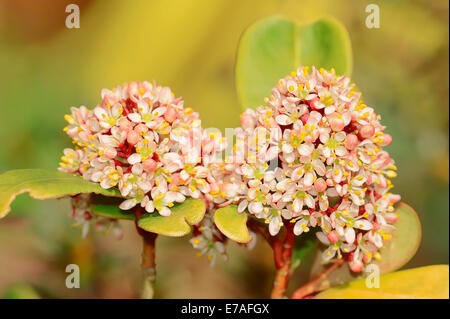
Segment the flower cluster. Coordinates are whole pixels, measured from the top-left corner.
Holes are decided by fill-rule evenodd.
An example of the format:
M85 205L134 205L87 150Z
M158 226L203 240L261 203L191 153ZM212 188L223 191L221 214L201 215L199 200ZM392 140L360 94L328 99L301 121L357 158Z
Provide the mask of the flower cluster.
M255 217L264 219L269 226L270 234L275 236L286 223L295 223L293 231L298 236L314 227L321 227L316 234L319 240L330 247L324 251L323 261L327 262L334 258L348 257L351 270L357 273L374 258L380 258L379 250L385 241L390 239L397 217L392 206L401 198L388 192L393 186L389 178L396 177L394 161L383 148L391 143L392 137L384 132L385 127L380 124L380 116L370 107L363 103L360 92L355 91L350 79L344 76L337 76L334 70L328 71L321 69L302 67L280 80L272 91L271 97L265 99L265 105L243 113L241 117L242 127L236 130L236 141L232 160L219 167L226 172L222 189L223 201L238 203L239 213L247 209Z
M101 90L101 103L91 110L83 106L71 109L71 114L64 116L68 124L63 130L72 138L74 149L68 148L64 150L59 169L66 172L81 175L84 179L98 183L105 189L116 187L125 199L120 205L121 209L127 210L139 205L149 213L156 212L164 216L169 216L173 205L184 201L186 197L199 198L215 192L210 182L214 180L210 175L208 166L217 161L217 155L226 144L220 134L208 132L202 128L198 114L190 108L184 108L182 99L175 97L169 88L146 82L133 82L111 89Z

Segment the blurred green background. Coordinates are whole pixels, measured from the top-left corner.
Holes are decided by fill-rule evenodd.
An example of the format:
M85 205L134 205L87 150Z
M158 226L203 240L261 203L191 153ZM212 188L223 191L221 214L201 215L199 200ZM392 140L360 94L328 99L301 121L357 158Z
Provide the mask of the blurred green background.
M449 157L448 153L449 87L449 14L448 1L408 1L230 0L111 1L103 0L0 0L0 172L16 168L56 168L63 148L71 143L62 132L63 118L71 106L93 106L100 101L100 89L133 80L155 80L170 87L185 99L185 104L200 112L205 127L234 127L238 125L240 110L235 92L233 70L239 37L245 28L257 19L272 14L282 14L301 23L324 15L332 15L348 28L353 45L354 65L353 78L363 93L366 102L380 113L394 139L389 149L399 168L394 190L419 213L423 226L423 240L420 250L407 267L448 262L449 250ZM14 204L12 213L0 223L0 293L33 295L32 287L43 297L70 298L110 297L123 298L136 297L139 284L139 259L141 244L132 224L124 222L125 238L117 242L112 235L91 234L83 241L68 217L69 206L66 200L44 202L34 201L23 195ZM230 260L210 270L206 258L197 258L186 239L161 238L157 247L158 278L157 297L168 298L267 297L272 279L273 262L269 247L262 242L248 254L242 246L230 245ZM71 262L80 265L82 278L81 289L66 289L65 284L65 266ZM81 29L66 29L66 6L69 2L79 4L81 13ZM367 29L365 8L370 2L380 5L380 29ZM305 274L301 272L292 281L292 289L305 279Z

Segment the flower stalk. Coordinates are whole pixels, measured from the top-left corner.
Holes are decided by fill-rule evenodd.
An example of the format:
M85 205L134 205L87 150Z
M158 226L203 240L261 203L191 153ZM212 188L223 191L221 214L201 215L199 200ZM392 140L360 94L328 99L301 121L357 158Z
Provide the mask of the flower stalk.
M291 259L294 246L294 242L295 236L293 232L293 223L286 225L286 231L283 240L277 239L274 240L272 245L274 256L275 265L277 269L275 275L273 286L271 293L271 299L280 299L284 297L289 280L292 274L291 269Z
M153 299L154 295L154 289L156 278L155 246L157 235L158 234L149 232L137 227L137 222L144 212L142 208L139 207L135 209L136 221L136 227L140 236L142 237L143 241L143 246L141 266L142 270L142 283L140 299Z
M329 267L323 272L306 284L299 288L292 294L291 299L302 299L310 295L323 289L321 288L323 281L327 279L330 274L343 265L344 261L343 259L338 259Z

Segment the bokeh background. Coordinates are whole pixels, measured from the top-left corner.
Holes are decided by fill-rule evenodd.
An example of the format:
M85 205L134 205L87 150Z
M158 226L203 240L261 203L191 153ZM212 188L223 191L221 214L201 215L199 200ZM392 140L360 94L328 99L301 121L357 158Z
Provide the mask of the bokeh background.
M389 149L399 168L395 191L418 212L423 225L423 239L419 252L406 267L448 263L449 249L449 134L449 7L447 0L390 1L248 0L172 0L168 1L108 0L0 0L0 172L16 168L57 168L62 148L71 144L61 130L64 125L63 116L71 106L93 106L100 101L100 89L133 80L154 80L172 87L176 94L184 97L185 103L200 112L205 127L236 127L239 123L240 109L235 92L233 71L238 40L245 28L257 19L272 14L282 14L303 23L324 15L334 16L347 27L352 41L354 60L353 78L362 91L366 102L380 113L394 139ZM79 230L71 227L68 202L64 200L38 202L22 194L14 204L10 216L0 221L0 296L34 296L61 298L136 298L139 285L139 259L141 243L130 223L122 222L125 232L124 240L116 241L112 235L92 234L81 240ZM157 245L158 281L157 298L178 298L267 297L271 285L273 264L269 247L261 241L250 253L235 244L229 246L230 261L220 262L211 270L205 258L195 258L195 252L185 239L161 238ZM65 284L65 266L71 262L81 266L81 289L66 289ZM79 4L81 12L81 29L66 29L66 6L70 3ZM379 4L381 17L379 30L365 28L366 6L370 3ZM304 269L291 281L293 289L307 277Z

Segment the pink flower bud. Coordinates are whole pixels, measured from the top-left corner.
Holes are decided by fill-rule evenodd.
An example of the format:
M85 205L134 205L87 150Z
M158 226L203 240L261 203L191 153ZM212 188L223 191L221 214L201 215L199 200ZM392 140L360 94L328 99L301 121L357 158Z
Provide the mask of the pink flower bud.
M303 124L306 124L310 116L309 113L306 113L301 116L301 121L302 119Z
M349 263L350 268L353 272L357 273L362 271L364 267L364 264L359 260L355 260Z
M134 131L136 131L139 135L143 135L144 134L149 130L147 126L146 125L141 123L142 124L138 124L134 129Z
M339 240L339 236L335 230L334 230L330 232L327 237L328 239L331 243L335 243Z
M174 107L169 107L166 112L165 111L164 118L165 118L167 122L172 123L177 117L177 112Z
M371 261L372 258L367 254L364 254L363 257L363 262L367 264Z
M354 150L358 144L358 138L356 135L352 134L347 134L345 140L345 147L349 150Z
M129 120L125 118L121 118L120 120L119 118L119 129L122 131L128 132L129 131L132 129L132 125L130 121Z
M369 138L373 136L375 132L375 130L373 126L371 125L365 125L361 127L360 133L363 138Z
M392 136L389 134L387 134L385 133L382 138L383 140L384 141L380 143L381 145L386 146L390 145L392 142Z
M332 130L337 131L341 131L345 126L344 120L340 118L334 118L330 120L330 125L332 129Z
M328 179L327 178L326 183L329 187L332 187L334 184L332 179Z
M133 131L128 132L127 139L128 143L132 145L135 145L139 140L139 135L136 131L132 130Z
M156 170L157 166L157 162L155 160L151 159L146 159L143 163L143 167L148 171L152 172Z
M327 184L323 178L318 178L314 183L315 188L317 191L318 192L322 192L326 190L327 186Z
M386 221L389 223L395 223L398 219L398 215L395 213L387 213L385 216Z
M255 122L256 122L253 115L248 112L243 112L240 118L242 127L245 128L252 128L255 126Z

